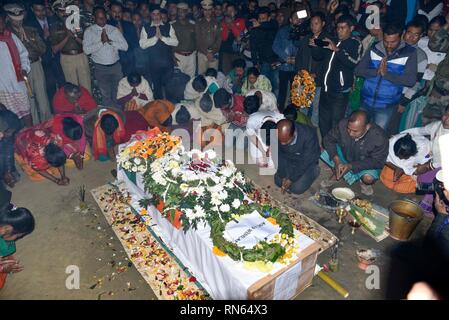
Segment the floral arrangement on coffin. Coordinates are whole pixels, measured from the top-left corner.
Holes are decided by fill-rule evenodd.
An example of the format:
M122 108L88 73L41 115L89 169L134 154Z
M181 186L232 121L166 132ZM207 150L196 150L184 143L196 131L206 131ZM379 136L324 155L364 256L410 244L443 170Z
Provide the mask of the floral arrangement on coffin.
M141 206L146 207L150 204L155 205L161 213L169 216L172 222L179 219L185 232L191 228L197 228L198 223L207 222L212 213L216 213L221 217L231 214L231 208L238 209L243 201L248 187L242 173L238 171L231 161L220 161L213 150L202 152L196 149L186 153L181 145L175 152L168 153L163 157L154 160L150 165L144 176L145 191L155 195L152 199L145 199L141 201Z
M260 270L267 272L272 269L272 264L276 262L288 264L296 257L300 247L295 242L296 236L294 232L292 223L287 215L283 213L277 208L273 208L267 205L263 206L257 203L249 203L248 200L244 200L243 204L236 210L234 214L228 215L222 218L218 217L216 213L212 214L209 220L211 228L211 236L214 246L213 250L216 255L221 256L227 255L234 260L239 261L244 261L247 263L254 263L254 265L248 264L249 267L255 267ZM255 210L271 223L280 227L280 233L275 235L273 239L269 241L261 241L252 248L248 249L241 247L236 244L225 239L224 235L226 224L232 220L238 220L244 215L252 212Z
M134 173L142 173L147 172L148 164L154 160L160 158L180 145L180 137L172 136L167 133L161 133L160 128L155 128L133 137L133 141L126 146L119 154L117 158L117 162L126 171Z
M263 264L257 268L269 272L269 264L276 262L287 263L295 258L299 249L295 244L295 237L292 223L286 214L281 213L279 209L250 202L246 195L251 191L243 176L230 161L219 161L214 151L210 150L203 152L196 150L185 152L181 146L175 151L153 161L144 175L145 191L157 196L150 199L141 200L140 205L144 208L151 204L155 205L162 214L166 215L175 226L180 222L184 231L197 227L199 223L208 223L211 227L211 237L214 247L214 253L219 256L227 255L234 260L254 263L259 262ZM225 239L224 234L227 223L239 219L243 215L253 212L255 210L272 223L279 225L281 232L269 241L262 241L252 248L246 249Z
M291 86L291 100L294 105L299 108L306 108L310 107L314 100L315 96L316 86L314 78L311 76L309 72L305 70L301 70L295 76Z

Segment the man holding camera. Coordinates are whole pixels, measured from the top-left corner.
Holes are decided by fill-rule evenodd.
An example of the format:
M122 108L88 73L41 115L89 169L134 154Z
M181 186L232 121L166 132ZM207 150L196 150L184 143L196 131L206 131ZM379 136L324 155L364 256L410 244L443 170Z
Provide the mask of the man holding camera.
M324 77L323 89L320 95L319 112L319 126L322 137L325 137L329 131L339 123L344 117L349 98L349 94L354 81L354 70L361 58L363 49L361 42L351 35L356 23L355 19L349 15L343 15L337 21L337 27L338 41L336 44L329 38L323 39L329 44L324 47L332 51L331 56Z

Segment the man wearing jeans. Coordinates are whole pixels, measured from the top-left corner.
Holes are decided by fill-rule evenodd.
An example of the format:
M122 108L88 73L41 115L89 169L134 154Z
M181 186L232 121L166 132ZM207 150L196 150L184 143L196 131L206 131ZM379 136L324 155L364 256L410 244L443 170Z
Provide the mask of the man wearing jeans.
M366 78L361 92L362 100L361 108L367 111L373 121L382 128L386 129L394 112L395 112L400 101L404 87L411 87L416 83L417 75L417 53L416 49L402 41L402 28L392 24L385 26L383 41L379 42L367 52L355 70L356 75Z
M122 69L119 60L119 50L124 51L128 51L128 45L118 28L112 26L106 23L106 13L103 8L99 8L94 11L96 24L88 28L84 34L83 47L85 54L92 54L92 59L95 64L95 77L98 81L98 83L102 96L103 104L110 107L117 107L117 93L118 85L123 76Z
M352 37L351 34L356 23L355 19L351 16L347 15L343 15L337 21L337 27L338 41L336 45L328 38L323 39L328 43L324 46L332 52L324 78L324 84L320 93L319 114L319 125L321 136L324 138L331 129L344 117L349 98L349 93L352 87L354 80L354 70L362 55L362 45L359 40Z
M320 148L317 134L315 128L309 126L298 124L291 120L284 119L277 122L277 133L279 142L278 165L278 169L274 177L275 184L281 188L282 193L289 192L297 194L301 194L308 190L320 173L320 169L318 164L320 153Z
M280 110L284 110L287 97L287 92L289 89L295 75L295 57L298 51L299 41L296 41L292 35L293 30L300 24L300 20L298 17L296 11L290 15L290 24L283 27L277 32L273 45L273 51L275 52L282 64L279 68L279 90L278 99Z

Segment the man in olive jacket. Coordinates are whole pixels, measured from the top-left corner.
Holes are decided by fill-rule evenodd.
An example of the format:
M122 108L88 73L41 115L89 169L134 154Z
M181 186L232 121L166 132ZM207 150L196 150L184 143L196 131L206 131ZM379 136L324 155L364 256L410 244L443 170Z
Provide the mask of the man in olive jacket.
M359 110L352 113L349 118L341 120L324 138L323 142L325 150L320 157L323 161L334 169L334 174L331 179L322 181L322 187L329 187L336 181L343 177L348 184L351 185L360 179L362 192L366 195L373 195L372 185L379 179L380 171L383 167L387 158L389 149L389 141L383 129L374 123L370 123L367 112Z

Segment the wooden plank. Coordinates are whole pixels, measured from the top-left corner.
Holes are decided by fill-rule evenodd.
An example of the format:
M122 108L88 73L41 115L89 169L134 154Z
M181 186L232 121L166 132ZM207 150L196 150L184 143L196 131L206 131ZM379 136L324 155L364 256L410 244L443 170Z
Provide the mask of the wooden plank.
M315 242L305 249L299 252L297 259L289 265L272 275L270 274L256 282L248 288L248 300L272 300L274 296L275 285L278 278L301 262L302 263L301 270L297 280L297 288L294 295L290 298L292 299L307 288L311 283L313 279L317 256L321 246Z

